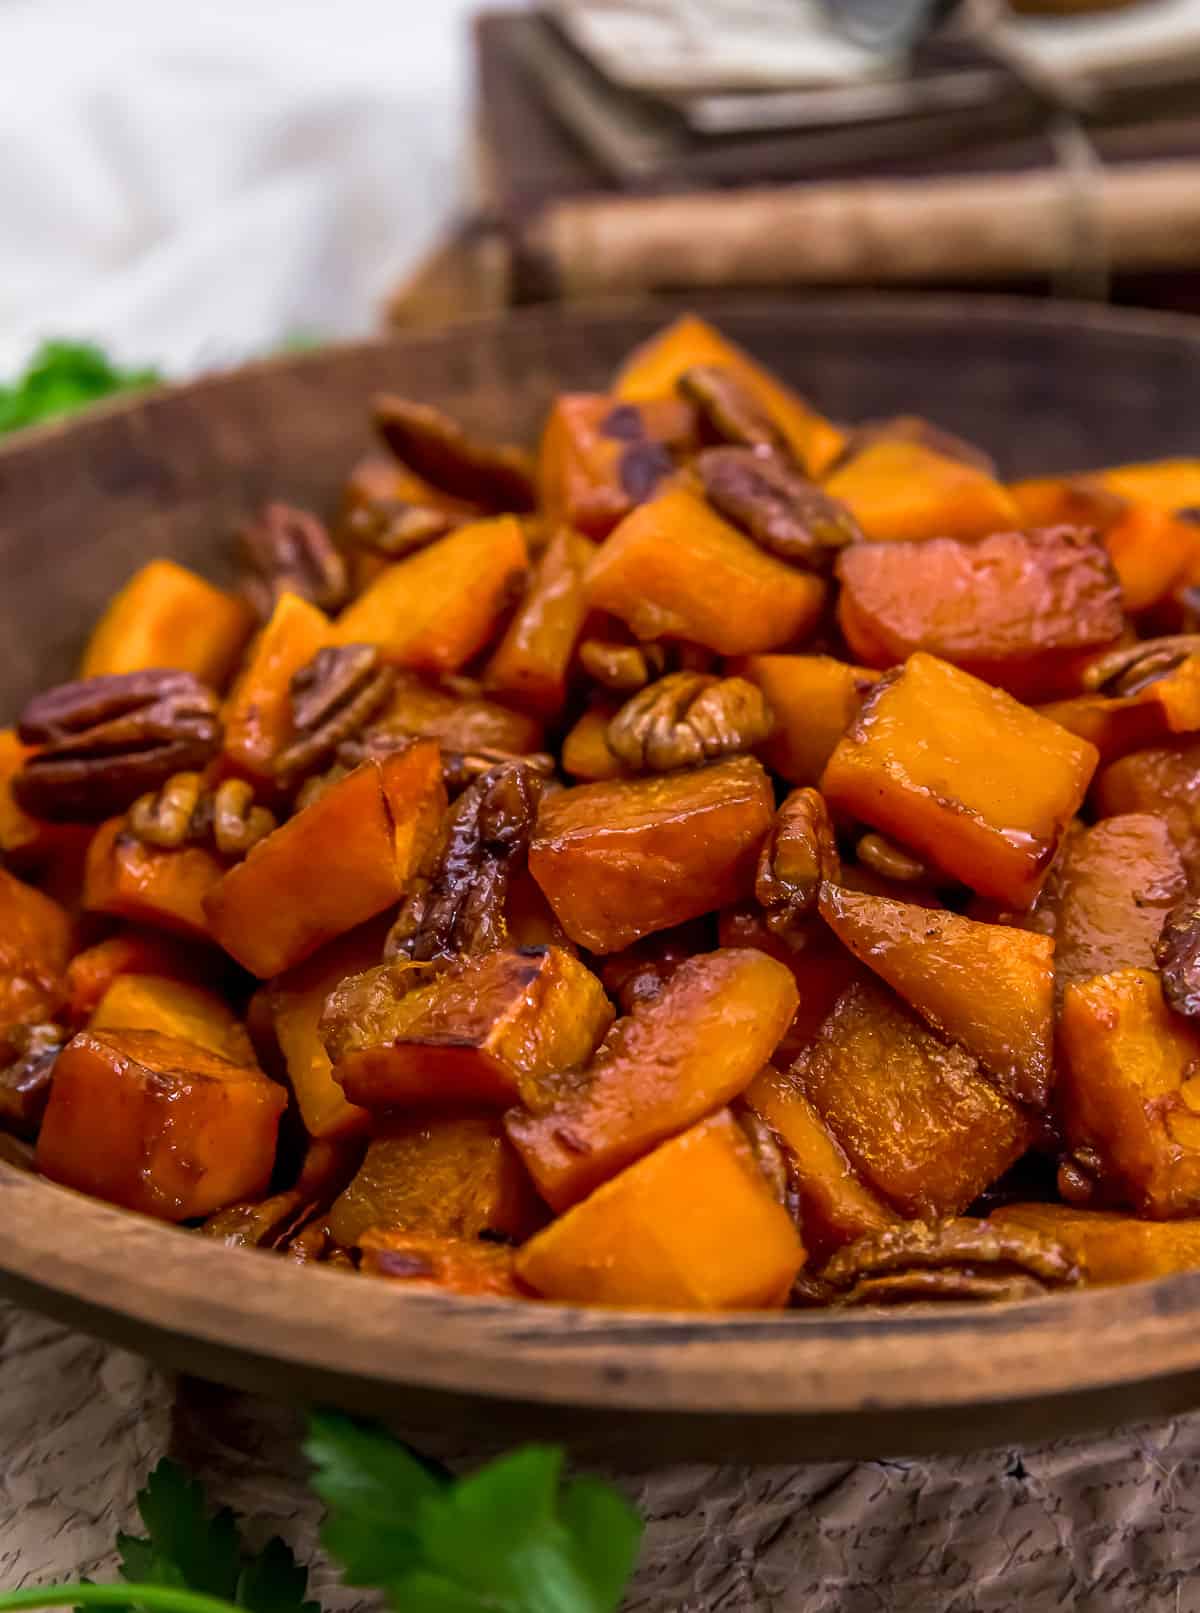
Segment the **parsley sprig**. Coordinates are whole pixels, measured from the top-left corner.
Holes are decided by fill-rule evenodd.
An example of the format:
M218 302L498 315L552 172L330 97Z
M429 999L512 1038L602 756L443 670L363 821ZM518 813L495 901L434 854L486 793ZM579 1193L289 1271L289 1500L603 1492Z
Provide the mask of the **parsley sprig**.
M333 1413L313 1416L305 1449L314 1466L313 1487L328 1509L321 1544L341 1563L347 1584L381 1589L398 1613L615 1613L634 1564L642 1527L634 1511L614 1488L591 1478L564 1480L561 1448L527 1445L459 1479L419 1456L381 1429ZM59 1606L170 1613L321 1613L307 1597L308 1573L278 1537L256 1553L248 1548L229 1509L211 1513L201 1485L166 1459L155 1468L137 1501L146 1536L118 1536L121 1583L64 1585L0 1594L0 1613Z
M50 340L41 346L22 375L9 386L0 385L0 434L72 412L115 393L148 387L162 378L152 369L122 370L111 362L99 348L86 343Z

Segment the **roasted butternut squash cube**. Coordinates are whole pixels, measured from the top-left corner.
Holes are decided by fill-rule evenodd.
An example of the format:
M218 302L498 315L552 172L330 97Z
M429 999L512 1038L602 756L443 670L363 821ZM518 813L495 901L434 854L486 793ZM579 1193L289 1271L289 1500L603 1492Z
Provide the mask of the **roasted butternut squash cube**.
M213 974L213 954L207 957L201 949L193 948L160 933L125 926L115 934L73 955L66 969L68 1022L79 1026L85 1023L115 980L125 974L144 975L196 983Z
M682 397L662 397L634 403L603 394L564 394L554 400L539 447L538 478L540 506L551 521L562 521L593 539L603 539L636 504L652 496L675 469L675 454L696 446L695 410Z
M88 1028L94 1031L131 1030L154 1031L179 1040L190 1042L242 1067L252 1067L257 1063L251 1040L243 1024L220 995L201 986L164 977L124 973L115 977L91 1016Z
M1045 877L1064 830L1081 803L1098 760L1095 748L998 690L932 656L918 652L900 668L886 675L865 698L860 714L831 757L820 786L831 805L861 819L913 849L920 857L982 894L1018 909L1029 906Z
M641 937L750 896L757 854L774 814L774 798L767 775L755 760L738 758L688 772L583 785L542 797L528 865L569 938L599 954L619 951Z
M1189 740L1140 750L1115 760L1097 773L1090 800L1097 816L1102 818L1127 813L1152 813L1162 818L1182 860L1190 881L1200 879L1200 740Z
M498 1115L468 1110L447 1109L385 1119L369 1144L360 1169L332 1206L327 1224L336 1242L354 1248L368 1229L469 1239L488 1231L521 1241L546 1218L517 1155L504 1136Z
M70 949L71 925L67 913L53 900L0 867L0 1053L4 1048L7 1031L12 1027L54 1019L65 997L65 973Z
M888 668L922 649L1025 698L1051 696L1074 666L1077 651L1114 642L1123 626L1120 585L1105 548L1095 536L1067 526L1024 532L1003 532L970 542L949 539L850 546L838 558L840 624L852 655L869 666Z
M515 1254L511 1248L487 1242L405 1233L376 1228L366 1232L361 1236L359 1270L365 1275L403 1283L410 1288L435 1290L478 1297L527 1299L531 1296L517 1280L514 1272Z
M339 615L335 630L338 643L373 643L393 665L437 673L456 671L488 645L524 581L528 557L523 527L515 517L506 515L465 525L417 553L388 567Z
M1111 468L1095 473L1101 484L1124 498L1145 502L1161 509L1173 511L1200 507L1200 459L1176 459L1132 463Z
M847 505L867 538L878 541L918 541L941 538L978 538L1020 526L1019 512L1010 494L990 473L977 465L944 455L918 441L883 436L871 442L832 473L824 482L825 492Z
M805 1253L791 1217L772 1196L746 1139L727 1110L719 1111L632 1165L530 1240L516 1255L517 1277L548 1299L601 1305L707 1311L783 1305Z
M544 1077L585 1064L612 1022L613 1011L596 977L570 953L549 947L522 951L499 949L454 963L425 984L406 989L411 967L384 965L343 982L330 999L322 1029L336 1076L351 1101L370 1109L464 1101L503 1105L519 1101L539 1103Z
M1008 1204L990 1213L989 1220L1047 1234L1059 1241L1082 1268L1088 1285L1111 1284L1148 1280L1200 1268L1200 1220L1149 1222L1121 1212L1077 1209L1061 1204Z
M598 550L586 576L588 604L620 618L639 639L680 638L725 655L740 655L797 644L810 634L818 621L826 595L825 583L810 573L793 569L770 556L713 511L697 494L683 487L671 487L627 516Z
M49 823L31 816L18 805L12 791L12 780L23 768L27 758L35 754L36 747L26 746L18 739L15 729L0 729L0 855L11 860L14 866L39 861L55 847L63 831L62 826Z
M223 758L228 770L253 782L272 782L274 760L293 738L290 686L292 677L334 639L332 625L320 609L293 593L285 593L254 641L224 709Z
M820 913L846 947L893 988L932 1028L973 1055L1002 1092L1038 1110L1047 1106L1053 1074L1053 941L1045 935L1001 924L982 923L953 912L939 912L826 884L820 895Z
M591 706L584 711L562 740L561 759L563 771L573 778L587 782L596 782L626 776L627 770L608 744L607 734L609 722L618 708L615 703L603 702Z
M440 831L446 802L439 748L426 740L407 750L365 763L264 839L244 861L234 866L204 899L213 937L240 963L261 978L272 978L307 958L328 941L367 921L398 900L425 861Z
M204 683L220 689L229 676L255 623L251 607L172 561L158 558L141 568L112 599L94 629L84 653L79 675L83 678L166 667L189 671Z
M845 447L846 435L745 352L697 315L684 315L634 351L617 374L614 391L620 399L638 403L672 394L684 372L698 366L713 366L730 371L737 382L751 394L785 438L794 454L810 476L820 477Z
M130 831L123 816L109 820L96 831L87 853L82 906L88 911L107 914L197 940L210 938L204 900L219 885L226 871L225 865L206 848L198 846L164 849L146 845Z
M1133 750L1142 749L1170 739L1162 706L1152 695L1153 686L1132 696L1077 695L1038 706L1039 713L1095 747L1102 765Z
M485 671L483 684L487 692L543 717L555 717L566 703L568 671L587 612L583 579L596 547L586 538L568 528L561 528L553 537L535 566L524 601L519 605Z
M734 670L760 688L776 721L770 737L757 749L762 760L791 784L815 787L836 745L859 712L863 697L879 678L876 672L822 655L757 655L746 657Z
M768 1064L743 1093L743 1102L770 1127L784 1146L791 1187L799 1197L805 1244L811 1259L822 1263L835 1249L858 1238L883 1231L899 1219L897 1213L864 1182L804 1094L788 1075Z
M928 1217L957 1215L1024 1153L1035 1136L1031 1120L984 1075L977 1060L961 1048L949 1046L883 987L870 981L847 988L814 1041L795 1063L790 1074L867 1186L906 1217Z
M190 1220L239 1200L261 1196L268 1184L274 1162L278 1121L286 1105L286 1092L255 1067L238 1066L192 1043L150 1031L114 1030L80 1032L60 1054L37 1148L37 1168L53 1180L118 1205L169 1221Z
M1066 1137L1073 1148L1090 1148L1100 1162L1099 1186L1107 1201L1123 1203L1152 1218L1163 1219L1200 1212L1200 1079L1200 1030L1167 1007L1157 973L1149 969L1126 969L1066 984L1060 1018L1061 1067L1059 1078L1059 1105Z
M506 1128L544 1199L560 1212L663 1141L739 1094L773 1053L796 1010L797 992L788 970L765 954L751 950L723 950L688 959L675 971L656 998L641 1005L617 1023L592 1065L581 1075L566 1078L558 1095L550 1082L544 1101L507 1115Z

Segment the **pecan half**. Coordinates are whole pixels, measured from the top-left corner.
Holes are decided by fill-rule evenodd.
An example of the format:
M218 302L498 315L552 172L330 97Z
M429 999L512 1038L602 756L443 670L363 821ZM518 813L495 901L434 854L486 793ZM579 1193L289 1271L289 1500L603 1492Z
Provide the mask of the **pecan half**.
M348 514L339 527L339 536L346 545L394 560L416 551L452 530L459 522L454 513L448 508L387 498L359 506Z
M1179 634L1160 637L1117 648L1093 662L1084 673L1083 682L1086 689L1112 696L1130 696L1136 694L1176 669L1192 656L1200 653L1200 634Z
M943 456L972 466L994 477L997 470L996 461L984 450L922 417L904 415L859 423L852 429L839 463L845 462L876 442L887 440L915 443Z
M819 1277L833 1292L838 1305L887 1304L927 1300L992 1300L1034 1297L1055 1289L1080 1285L1084 1275L1068 1250L1051 1236L1017 1226L963 1218L952 1218L935 1222L908 1221L860 1239L835 1252Z
M14 1056L9 1064L0 1070L0 1128L24 1138L35 1137L48 1101L54 1066L60 1052L70 1038L70 1032L54 1022L14 1027L4 1037Z
M278 1250L303 1229L308 1219L316 1213L316 1206L307 1202L297 1190L289 1190L255 1203L236 1204L220 1210L203 1222L199 1230L203 1235L217 1239L231 1247L247 1247Z
M783 1206L789 1207L791 1195L789 1172L784 1149L774 1129L753 1110L743 1107L738 1110L736 1118L752 1149L759 1168L774 1198Z
M608 744L616 756L630 768L644 772L663 772L693 766L712 759L749 750L768 736L774 720L759 688L740 677L718 678L701 672L674 672L634 694L611 718L607 731Z
M730 369L716 365L692 366L680 376L677 383L678 391L695 406L710 437L722 442L752 449L776 451L784 455L789 454L786 439L755 397Z
M926 878L928 871L923 863L902 847L875 832L869 832L860 838L855 849L856 860L885 879L905 883L920 882Z
M1200 1017L1200 900L1189 896L1168 913L1154 949L1155 959L1161 972L1163 991L1173 1009L1187 1017Z
M337 611L348 599L349 587L345 562L321 520L312 513L280 502L269 502L237 532L237 550L241 567L240 592L262 620L266 620L285 591L297 594L326 611Z
M385 945L385 959L423 962L482 953L502 944L507 934L506 903L511 870L527 852L542 788L542 777L522 762L496 767L469 784L449 811L443 840L433 864L404 901Z
M214 789L204 790L202 776L191 771L173 775L157 793L149 792L134 803L128 814L128 829L145 844L164 849L177 849L187 844L211 844L220 856L230 859L241 858L278 826L274 813L254 801L253 786L241 779L227 779Z
M533 462L527 451L511 445L487 443L468 435L458 423L434 407L387 394L374 399L373 416L377 430L394 455L435 486L496 511L525 512L536 507L536 495Z
M739 448L706 449L694 462L706 499L713 508L765 550L790 563L813 569L827 567L838 550L862 539L861 528L847 507L810 482L786 457Z
M95 821L125 810L142 792L157 788L177 771L203 767L216 752L220 739L217 696L188 672L161 669L98 677L66 684L34 697L21 716L17 729L23 743L44 747L28 759L11 784L18 805L35 816L58 821Z
M578 652L580 663L589 676L606 688L621 692L634 692L663 675L667 669L667 650L661 643L629 644L597 639L586 639L580 644Z
M840 866L833 829L823 797L815 788L803 788L793 791L780 806L759 857L755 883L755 896L765 911L767 926L782 938L804 928L804 924L816 911L821 886L824 880L838 881Z
M295 738L276 758L273 771L286 788L332 760L340 745L360 732L386 701L395 686L395 671L382 663L377 647L366 643L324 647L291 679L291 702Z

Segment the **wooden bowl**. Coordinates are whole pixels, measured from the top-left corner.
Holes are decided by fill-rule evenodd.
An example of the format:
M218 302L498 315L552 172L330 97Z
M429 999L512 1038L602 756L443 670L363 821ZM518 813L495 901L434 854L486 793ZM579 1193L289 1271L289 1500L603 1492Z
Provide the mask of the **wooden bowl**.
M949 1306L870 1314L655 1315L422 1295L220 1246L0 1166L0 1291L182 1370L257 1390L488 1434L562 1437L627 1464L690 1457L787 1461L1012 1442L1200 1406L1200 1274L992 1308ZM382 386L434 401L495 434L531 436L553 391L602 388L618 360L674 310L645 303L634 309L565 315L543 312L279 360L101 409L83 419L26 433L0 450L0 716L8 720L34 688L70 674L85 630L109 594L145 556L166 553L219 578L232 524L268 495L326 508L353 458L368 444L365 400ZM1009 474L1195 452L1194 402L1200 377L1200 321L1010 301L892 298L706 305L727 332L784 373L835 418L918 411L994 449Z

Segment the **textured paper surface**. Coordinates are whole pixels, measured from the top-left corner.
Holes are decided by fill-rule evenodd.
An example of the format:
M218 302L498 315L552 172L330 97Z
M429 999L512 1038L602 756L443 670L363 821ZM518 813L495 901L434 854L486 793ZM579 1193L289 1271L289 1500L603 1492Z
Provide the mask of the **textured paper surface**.
M1095 1438L956 1458L759 1468L695 1465L659 1471L626 1486L648 1521L645 1545L627 1613L1061 1613L1200 1613L1200 1416ZM193 1381L175 1382L139 1360L19 1311L0 1307L0 1586L6 1588L84 1574L107 1577L115 1531L134 1526L133 1498L151 1465L168 1450L198 1471L214 1500L235 1507L255 1544L280 1532L312 1567L314 1590L330 1613L376 1605L341 1587L315 1545L320 1510L305 1488L299 1417L291 1410ZM450 1444L432 1454L467 1466L489 1454L483 1442L474 1452Z

